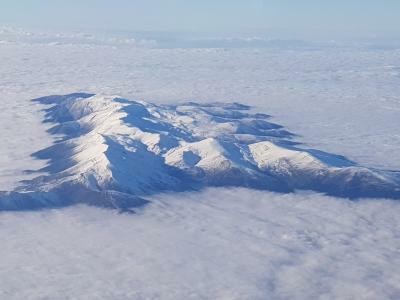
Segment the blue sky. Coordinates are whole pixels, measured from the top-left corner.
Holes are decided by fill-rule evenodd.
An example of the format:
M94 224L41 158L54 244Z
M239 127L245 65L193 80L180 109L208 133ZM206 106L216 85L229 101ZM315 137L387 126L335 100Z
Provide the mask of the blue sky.
M400 0L287 0L132 0L0 0L0 24L8 24L26 27L57 29L93 29L147 31L178 31L204 33L223 33L230 34L257 33L295 37L400 37Z

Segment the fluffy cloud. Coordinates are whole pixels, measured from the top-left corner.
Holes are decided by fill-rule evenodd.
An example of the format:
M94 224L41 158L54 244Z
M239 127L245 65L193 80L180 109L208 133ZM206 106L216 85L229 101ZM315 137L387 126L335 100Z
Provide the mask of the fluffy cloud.
M115 211L83 206L77 206L63 209L21 213L0 213L0 235L7 238L0 249L0 296L9 299L71 298L76 299L145 299L263 299L267 296L277 299L355 298L359 299L396 298L400 295L398 273L400 240L398 236L400 203L388 200L363 200L355 202L314 194L289 194L285 195L242 189L210 189L200 193L167 194L153 198L152 203L134 214L119 214Z

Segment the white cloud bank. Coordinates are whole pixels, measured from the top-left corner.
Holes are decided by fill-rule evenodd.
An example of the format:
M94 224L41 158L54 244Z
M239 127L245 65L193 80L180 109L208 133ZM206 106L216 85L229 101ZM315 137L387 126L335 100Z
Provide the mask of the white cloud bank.
M72 207L58 210L23 213L0 213L0 299L294 299L398 299L400 295L400 239L399 202L382 200L351 202L313 194L303 195L280 195L242 190L223 190L213 189L203 193L163 196L136 215L119 215L114 211L83 207ZM1 138L0 147L0 189L8 190L30 176L23 170L40 168L46 163L30 158L31 153L51 145L52 140L44 131L49 127L41 123L41 107L28 101L33 98L54 93L63 94L78 90L111 94L118 93L125 97L165 103L181 100L211 101L238 101L257 106L303 137L308 146L343 154L361 163L381 168L399 169L399 94L400 54L399 50L345 49L322 49L293 51L249 49L146 49L134 47L98 45L9 43L8 37L0 41Z
M154 198L153 203L134 214L118 214L114 211L84 206L34 212L0 214L0 236L4 237L0 251L0 298L7 299L387 299L400 298L399 251L400 247L399 228L400 202L385 200L365 200L353 202L315 194L289 194L285 195L241 189L210 189L203 192L164 195Z

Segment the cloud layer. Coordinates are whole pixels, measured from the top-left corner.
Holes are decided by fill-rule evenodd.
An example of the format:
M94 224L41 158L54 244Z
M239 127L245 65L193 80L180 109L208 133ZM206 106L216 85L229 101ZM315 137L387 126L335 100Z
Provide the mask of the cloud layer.
M188 193L158 196L152 199L152 203L134 214L119 214L114 211L82 206L37 212L0 214L0 235L8 238L0 250L0 297L10 299L55 299L128 299L266 299L336 299L352 298L363 299L397 299L400 295L400 289L398 273L400 240L398 235L400 203L386 200L352 202L314 194L290 194L284 195L240 189L211 189L201 193Z

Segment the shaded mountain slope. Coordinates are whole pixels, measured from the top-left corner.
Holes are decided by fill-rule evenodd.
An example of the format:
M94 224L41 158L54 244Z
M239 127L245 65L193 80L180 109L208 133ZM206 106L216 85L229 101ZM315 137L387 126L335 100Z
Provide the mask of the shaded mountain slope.
M176 105L156 105L140 101L131 101L111 96L77 93L63 96L51 96L33 100L47 105L45 122L50 122L55 125L48 131L59 138L55 144L32 155L40 159L48 160L47 168L39 170L48 174L23 183L17 190L0 193L0 209L27 209L68 205L79 202L123 209L146 203L144 196L165 191L179 191L200 189L207 186L241 186L283 192L291 192L297 189L305 189L348 198L375 197L400 198L399 173L364 168L340 155L330 154L314 149L305 149L293 141L294 135L277 124L270 122L268 114L250 113L250 107L236 103L211 103L207 104L187 103Z

